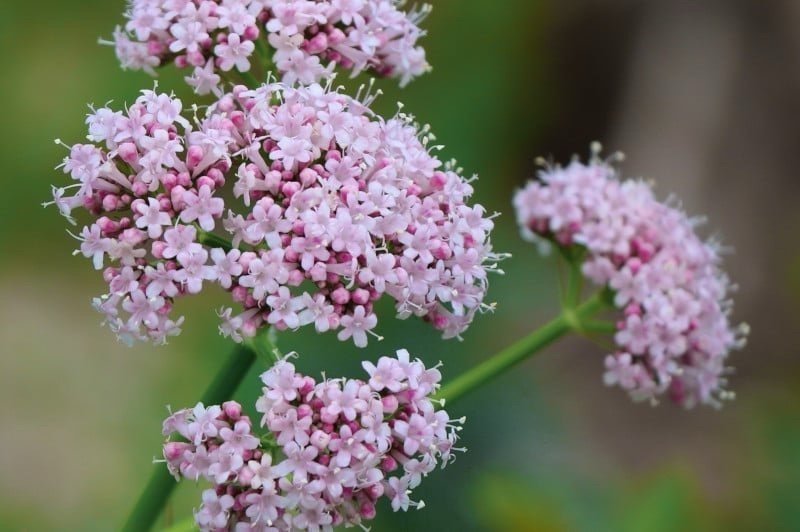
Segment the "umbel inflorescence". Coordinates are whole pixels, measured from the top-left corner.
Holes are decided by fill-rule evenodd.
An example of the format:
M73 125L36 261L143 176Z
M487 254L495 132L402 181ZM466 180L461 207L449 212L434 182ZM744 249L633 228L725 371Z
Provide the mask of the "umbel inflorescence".
M401 113L386 121L370 111L368 104L319 85L292 88L277 82L252 90L239 86L190 121L182 115L182 102L170 95L147 90L123 112L103 107L88 115L89 142L72 145L62 167L76 183L65 188L54 187L54 203L70 219L76 209L87 211L92 220L80 231L80 252L102 270L109 292L94 301L113 331L125 340L150 339L159 342L179 332L183 319L172 315L173 303L182 295L199 293L207 283L225 288L241 309L223 308L221 332L237 341L255 334L259 327L272 325L280 330L312 325L318 331L338 330L338 337L363 347L378 322L372 306L384 293L395 300L398 317L421 316L450 337L460 334L484 305L488 271L495 267L488 234L494 225L481 206L466 203L473 189L451 163L443 164L433 153L429 132Z
M439 464L443 467L453 460L457 435L463 420L452 420L430 396L439 387L440 374L436 368L426 369L420 360L411 360L407 351L398 351L396 358L382 356L377 363L363 362L369 379L324 379L319 382L296 371L294 365L284 358L262 375L263 393L255 405L262 418L259 425L267 431L263 437L255 436L250 418L242 414L241 406L233 401L207 407L201 404L172 414L164 423L164 435L178 435L178 439L164 444L164 457L171 472L177 478L210 480L214 487L203 491L201 504L194 517L201 530L330 530L337 525L359 525L374 518L377 500L386 497L395 512L424 504L410 500L411 491Z
M694 231L699 220L689 218L679 209L658 201L647 183L635 180L620 181L612 161L601 160L596 153L587 165L575 160L565 167L546 165L539 173L538 178L516 194L514 201L519 223L527 237L565 247L575 246L582 251L582 273L597 285L605 285L614 292L614 305L622 311L614 338L618 348L606 358L605 383L625 388L635 399L654 399L665 392L674 400L687 406L702 403L715 405L730 394L725 391L726 360L731 349L742 347L747 330L746 326L732 327L728 317L733 304L727 297L731 287L727 277L719 268L719 245L702 241Z
M308 84L330 77L337 65L355 75L362 71L399 78L401 86L429 69L424 50L415 43L423 33L417 24L428 11L427 6L410 13L400 11L397 0L130 0L125 27L115 29L113 43L123 68L141 69L154 74L154 68L170 63L193 72L185 78L198 94L221 93L221 80L229 72L250 72L253 67L260 73L271 63L285 82Z

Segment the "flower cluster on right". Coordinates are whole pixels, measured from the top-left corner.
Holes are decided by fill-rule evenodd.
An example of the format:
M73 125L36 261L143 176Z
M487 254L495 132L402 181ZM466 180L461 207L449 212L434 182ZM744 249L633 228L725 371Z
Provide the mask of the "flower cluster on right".
M623 311L614 336L618 349L606 357L604 382L624 388L637 400L653 400L663 394L688 407L698 403L717 405L730 394L725 391L728 353L743 344L748 327L730 324L729 280L721 270L718 246L701 240L694 231L697 222L678 209L658 201L647 183L635 180L619 181L617 170L610 161L600 160L596 154L587 165L576 160L565 166L545 166L538 177L515 195L514 204L524 235L562 246L584 247L582 273L596 284L608 286L614 293L614 304Z
M294 365L284 358L261 376L265 386L255 408L264 415L260 424L269 430L262 440L253 435L250 421L236 402L178 411L164 421L164 435L179 434L180 440L165 442L164 457L175 478L209 479L215 487L204 491L195 519L201 530L330 530L337 525L356 526L374 518L377 499L387 497L394 511L424 506L422 502L410 501L409 494L430 471L451 461L462 420L452 420L431 396L438 388L441 376L437 368L426 368L420 360L411 360L407 351L400 350L395 357L381 357L377 364L362 363L369 376L367 381L356 379L326 379L320 382L296 372Z

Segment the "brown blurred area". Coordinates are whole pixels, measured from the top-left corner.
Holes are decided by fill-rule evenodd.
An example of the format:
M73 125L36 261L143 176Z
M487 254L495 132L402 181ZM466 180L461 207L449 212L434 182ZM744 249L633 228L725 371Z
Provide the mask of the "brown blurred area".
M797 416L800 385L800 316L798 275L800 271L800 179L800 1L614 1L580 0L556 6L558 25L549 30L547 49L555 50L552 64L570 101L555 122L583 121L586 138L575 138L573 129L544 128L543 146L561 159L593 138L604 138L607 149L625 151L624 174L655 179L661 198L675 193L689 214L707 214L709 221L700 230L718 237L731 249L724 267L741 288L735 294L735 318L749 323L752 330L747 348L731 357L736 370L730 380L739 398L719 412L697 411L687 413L677 408L630 408L619 394L608 393L597 386L596 366L585 364L586 344L571 340L569 353L541 361L542 382L551 392L547 397L571 424L573 452L601 474L639 474L672 455L687 461L713 497L730 500L742 486L738 464L754 452L752 436L742 425L756 402L773 402ZM580 398L563 392L581 389Z

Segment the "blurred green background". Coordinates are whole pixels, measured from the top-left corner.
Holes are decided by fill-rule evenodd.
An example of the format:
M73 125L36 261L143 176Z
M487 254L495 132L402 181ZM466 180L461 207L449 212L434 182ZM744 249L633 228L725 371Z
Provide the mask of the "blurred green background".
M726 265L740 285L735 317L754 326L750 345L732 359L737 400L716 411L634 405L619 391L601 385L602 351L579 340L566 340L453 407L452 415L469 417L462 441L470 450L446 471L431 475L416 494L427 502L425 510L396 515L381 507L374 530L543 530L547 531L800 530L800 365L798 361L800 297L800 180L796 179L800 155L800 1L480 0L435 0L424 44L435 70L401 91L382 80L378 110L392 114L398 99L422 121L430 123L449 156L480 175L475 200L501 213L494 239L496 248L515 255L503 265L507 275L493 277L490 293L498 312L478 318L462 342L444 342L421 322L382 319L380 331L387 339L361 352L329 335L283 334L281 347L301 352L300 367L307 372L358 375L361 358L376 358L401 346L430 362L443 360L445 378L452 377L555 314L555 268L518 238L509 201L513 190L533 174L535 156L552 155L561 161L598 139L628 154L625 172L657 179L662 197L676 192L690 212L710 215L707 230L735 248ZM119 345L89 306L104 285L85 259L70 256L75 246L56 210L40 208L52 184L67 179L53 168L64 154L51 140L81 141L86 103L129 102L153 81L141 73L121 72L111 49L95 43L122 21L123 0L0 2L0 101L6 102L0 140L5 188L0 196L0 473L0 530L115 530L152 471L151 457L160 453L160 424L167 406L192 406L230 348L217 334L214 309L225 299L221 293L207 293L179 304L187 318L184 334L165 347ZM196 503L196 489L183 485L165 517L182 518ZM179 77L167 68L159 86L187 95ZM246 401L258 392L255 372L238 395Z

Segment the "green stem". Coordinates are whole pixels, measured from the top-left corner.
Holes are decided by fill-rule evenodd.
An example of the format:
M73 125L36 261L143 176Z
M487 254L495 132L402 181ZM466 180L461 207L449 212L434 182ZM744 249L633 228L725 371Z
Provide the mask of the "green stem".
M579 303L582 290L583 278L579 263L568 261L567 282L565 300L568 307L573 308Z
M468 392L484 384L523 360L533 355L570 331L580 327L581 322L595 313L607 304L607 294L601 290L574 309L565 309L561 315L531 333L478 365L470 369L442 387L436 395L437 398L445 400L449 403L458 399Z
M198 228L197 231L198 241L210 247L219 247L229 252L234 247L232 243L226 239L213 233L208 232Z
M123 530L127 532L140 532L150 530L166 504L172 491L177 483L165 466L159 465L152 475L146 487L128 518ZM249 348L245 346L237 346L232 352L227 360L203 395L201 401L206 405L217 404L230 399L238 386L250 369L256 359L256 354Z

